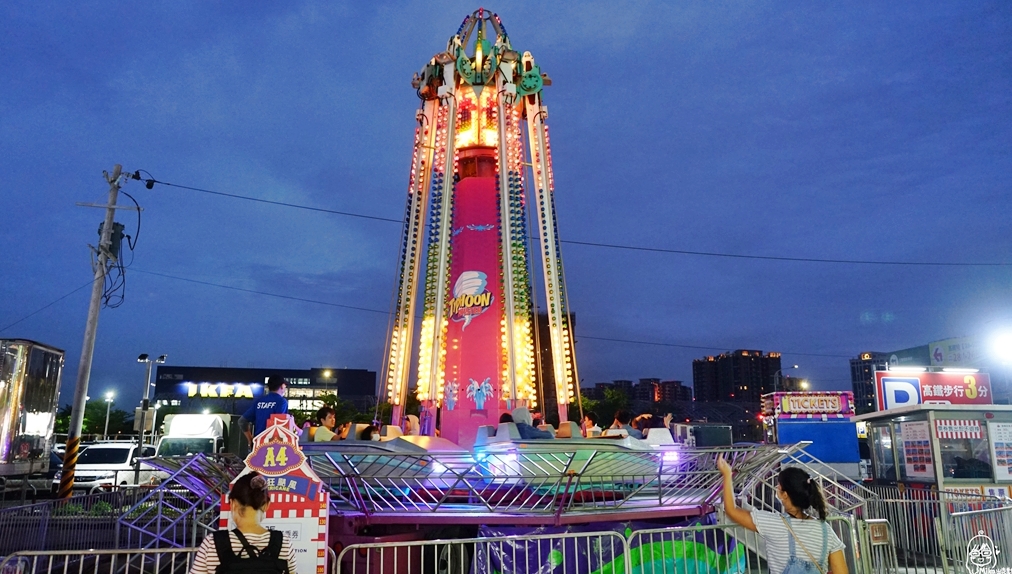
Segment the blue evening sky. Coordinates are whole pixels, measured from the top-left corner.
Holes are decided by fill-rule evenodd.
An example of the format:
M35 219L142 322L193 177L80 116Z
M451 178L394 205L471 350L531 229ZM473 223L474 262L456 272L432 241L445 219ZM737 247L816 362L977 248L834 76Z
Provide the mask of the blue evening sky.
M1009 184L1012 171L1012 4L1005 2L599 2L504 2L486 7L500 14L516 49L531 52L554 83L546 89L561 239L662 249L762 256L916 262L1012 262ZM101 173L118 163L171 183L398 220L403 215L417 100L409 81L478 5L459 2L22 2L0 5L0 240L5 248L0 285L0 329L89 283L89 250L103 213L74 202L103 203L107 188ZM130 183L124 189L144 206L141 234L127 276L124 305L101 313L90 393L118 389L124 409L139 401L144 371L136 355L168 353L171 365L381 368L401 230L395 223L270 206L171 187ZM577 315L579 373L585 384L619 378L657 377L691 381L691 359L741 347L780 352L819 388L849 388L848 358L866 350L890 351L960 335L986 336L1012 325L1012 267L865 265L775 261L612 249L568 243L562 246L571 307ZM0 333L2 337L27 337L67 349L63 403L72 398L90 292L86 287ZM323 302L330 305L260 295L197 283L211 283ZM134 234L135 214L123 211L118 218Z

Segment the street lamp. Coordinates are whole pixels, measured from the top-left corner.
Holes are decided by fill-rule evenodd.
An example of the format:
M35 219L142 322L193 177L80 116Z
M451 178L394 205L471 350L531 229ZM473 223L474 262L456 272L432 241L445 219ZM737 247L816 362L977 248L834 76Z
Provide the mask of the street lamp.
M164 354L155 359L149 358L149 354L142 354L138 356L137 362L146 363L146 379L141 407L142 423L140 427L139 444L140 448L143 448L143 438L146 427L147 412L149 408L151 380L152 364L164 364L168 356Z
M800 384L801 389L806 390L808 390L809 386L809 384L807 380L802 380Z
M161 404L156 402L152 407L155 412L153 416L154 420L153 421L153 425L152 436L156 438L157 429L158 429L157 423L158 411L161 405Z
M107 410L106 414L104 431L103 436L103 440L107 440L111 405L113 404L115 395L113 391L108 391L105 396L105 401L107 404Z
M781 378L783 368L775 372L774 379L774 392L779 392L779 385ZM796 364L788 368L793 369L798 369L799 365Z

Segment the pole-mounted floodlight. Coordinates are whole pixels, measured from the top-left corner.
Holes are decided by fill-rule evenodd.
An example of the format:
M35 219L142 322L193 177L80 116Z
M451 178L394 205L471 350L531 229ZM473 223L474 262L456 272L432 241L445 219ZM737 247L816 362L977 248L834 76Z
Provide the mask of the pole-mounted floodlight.
M147 425L147 413L149 409L151 380L151 374L152 364L160 364L165 363L168 355L162 354L156 359L151 359L149 354L139 354L137 361L146 364L146 381L144 387L144 392L140 411L141 421L138 439L137 454L143 453L145 432ZM140 465L139 460L135 469L135 483L139 483L139 475Z
M107 409L103 436L103 440L108 439L108 430L110 414L111 406L113 404L114 400L115 393L112 391L108 391L105 395L105 401L107 404Z

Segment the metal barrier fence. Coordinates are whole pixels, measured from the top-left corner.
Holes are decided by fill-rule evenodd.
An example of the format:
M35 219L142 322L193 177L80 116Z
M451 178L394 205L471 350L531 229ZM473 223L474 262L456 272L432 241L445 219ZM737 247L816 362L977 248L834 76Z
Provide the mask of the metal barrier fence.
M77 551L38 551L20 552L4 557L0 562L0 572L12 572L21 574L186 574L197 548L142 550L99 550Z
M135 550L44 551L26 551L0 558L0 572L22 574L187 574L198 548L183 548ZM336 556L333 550L328 547L328 572L332 573L336 571Z
M501 572L520 574L547 572L554 574L581 574L595 572L606 572L614 574L632 574L628 562L629 555L626 538L615 532L572 533L424 541L374 543L349 545L337 557L337 574L495 574Z
M979 572L1012 566L1012 559L1004 555L1012 541L1012 507L1001 507L952 513L949 518L948 547L956 572Z
M890 526L890 534L894 542L899 567L909 574L929 574L954 572L951 554L952 547L948 519L949 515L963 511L1007 507L1009 501L977 494L884 486L869 486L869 490L875 493L877 497L868 499L863 507L855 510L855 516L866 520L879 519L887 521Z
M30 505L0 509L0 555L26 550L74 550L92 548L116 548L120 541L120 534L117 523L126 510L132 507L145 492L132 488L65 499L51 500Z
M739 574L767 571L764 545L758 534L734 525L719 524L661 528L633 531L626 537L614 531L513 536L444 540L370 543L349 545L338 555L338 574L421 574L433 573L462 574L492 574L502 572L514 574L580 574L601 573L624 574ZM848 548L845 552L851 573L870 574L870 570L861 561L857 525L849 516L830 517L829 524Z

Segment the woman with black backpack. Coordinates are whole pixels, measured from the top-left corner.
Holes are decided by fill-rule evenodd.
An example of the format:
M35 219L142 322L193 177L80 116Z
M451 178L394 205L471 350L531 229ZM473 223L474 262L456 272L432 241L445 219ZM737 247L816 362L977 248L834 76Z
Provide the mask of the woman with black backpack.
M835 574L848 574L847 562L843 552L845 546L826 522L827 510L825 500L819 487L804 470L794 467L785 468L779 473L776 495L784 510L782 515L760 510L747 511L737 506L735 502L731 468L722 455L718 458L717 465L723 477L723 500L725 513L729 519L747 529L758 533L766 543L766 555L770 574L826 574L827 570Z
M231 531L220 530L205 538L197 551L189 574L296 574L296 558L288 536L281 532L266 529L261 524L269 505L270 499L266 480L256 472L250 472L238 478L233 485L229 494L231 517L237 528Z

